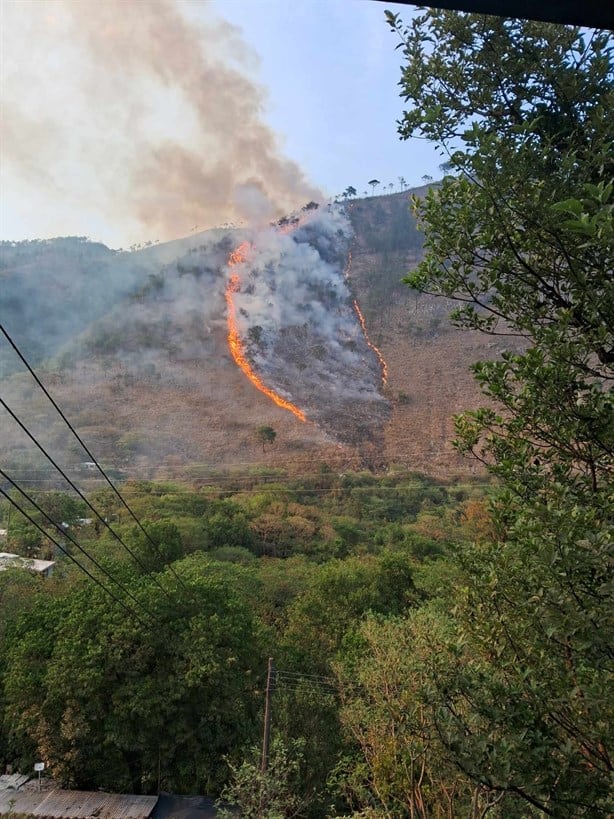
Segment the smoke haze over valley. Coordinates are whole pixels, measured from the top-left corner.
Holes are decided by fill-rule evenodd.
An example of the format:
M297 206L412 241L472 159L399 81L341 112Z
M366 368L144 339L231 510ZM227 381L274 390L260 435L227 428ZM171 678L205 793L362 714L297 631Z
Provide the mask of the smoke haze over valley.
M356 200L346 206L312 208L267 229L215 230L133 252L118 252L78 238L3 244L0 269L2 322L98 457L121 474L150 476L185 473L198 463L205 470L260 461L299 468L321 462L378 468L395 463L438 473L467 468L450 447L453 413L478 401L468 366L472 360L494 354L482 337L453 330L446 321L447 305L440 300L414 294L399 280L420 257L422 241L408 210L408 193ZM4 399L55 452L60 451L67 466L77 468L85 459L6 342L0 350ZM267 387L299 408L308 420L305 424L257 389L236 364L229 348L228 291L232 276L240 279L231 296L238 334L248 364ZM10 463L38 481L48 468L23 433L5 416L1 444ZM278 440L263 453L254 432L263 423L274 427ZM241 244L249 248L243 261L231 267L228 260ZM385 384L383 361L389 370ZM364 330L357 309L364 315Z
M3 235L18 229L32 240L3 242L0 263L0 319L98 455L125 474L157 475L199 464L214 466L265 460L282 464L321 461L378 468L396 462L433 472L462 467L449 445L453 412L476 400L467 365L474 356L472 334L457 337L446 322L447 305L410 293L399 281L421 255L422 239L410 214L405 179L398 177L403 193L357 198L342 207L331 204L298 164L284 154L282 140L267 122L265 89L258 82L259 59L238 27L219 17L214 6L168 0L25 4L4 0L2 79L2 186L12 194L2 216ZM4 396L35 430L74 467L84 460L35 389L13 350L5 342L0 348ZM12 464L39 470L44 465L24 434L7 420L0 441ZM264 453L254 440L254 430L264 423L277 430L277 442ZM368 63L375 65L380 40L367 50ZM83 233L105 242L69 236L82 224ZM349 123L352 143L360 143L358 130ZM310 113L300 112L307 132ZM109 248L131 244L131 252ZM229 265L239 246L246 250Z

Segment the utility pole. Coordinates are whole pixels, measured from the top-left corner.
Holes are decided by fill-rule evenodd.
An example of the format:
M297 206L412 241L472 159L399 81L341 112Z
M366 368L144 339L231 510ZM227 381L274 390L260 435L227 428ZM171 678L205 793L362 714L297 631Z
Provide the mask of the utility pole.
M270 731L271 723L271 697L274 684L274 679L275 671L273 665L273 658L268 658L268 668L265 701L264 726L261 765L261 773L265 773L267 769L269 760Z

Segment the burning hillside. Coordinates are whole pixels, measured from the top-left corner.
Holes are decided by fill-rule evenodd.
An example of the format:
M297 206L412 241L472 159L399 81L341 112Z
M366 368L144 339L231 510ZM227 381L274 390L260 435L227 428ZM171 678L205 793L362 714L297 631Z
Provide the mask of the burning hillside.
M234 361L257 389L272 400L276 405L291 412L301 421L306 420L303 412L290 402L286 400L272 389L268 388L254 371L245 353L245 346L241 338L237 327L236 310L233 296L240 291L241 283L238 274L232 274L226 289L225 297L227 302L228 340L229 347ZM230 255L228 264L233 270L236 265L246 263L250 247L249 242L244 242L239 248Z
M492 341L452 330L446 323L447 305L441 300L412 294L399 280L421 255L421 239L407 209L407 193L352 202L345 208L353 225L339 208L309 210L285 226L253 231L218 229L126 254L80 238L0 244L1 320L98 457L108 464L149 476L195 463L218 464L260 462L264 455L253 434L260 424L271 424L278 433L275 446L267 449L266 460L283 464L351 463L355 465L407 464L432 472L463 468L448 442L453 434L452 414L478 403L477 391L468 368L469 362L498 353ZM44 401L33 394L30 380L9 345L0 346L0 366L4 397L52 450L79 464L78 452L65 452L65 429ZM0 444L9 465L39 464L22 435L8 421L0 424ZM272 394L297 409L298 416L272 399Z
M328 208L307 215L293 231L260 231L230 255L228 265L230 277L226 292L229 315L229 344L235 362L258 389L300 419L313 421L338 440L353 444L373 439L388 417L389 407L380 392L386 367L378 350L371 344L344 275L345 261L352 232L350 223L339 209Z

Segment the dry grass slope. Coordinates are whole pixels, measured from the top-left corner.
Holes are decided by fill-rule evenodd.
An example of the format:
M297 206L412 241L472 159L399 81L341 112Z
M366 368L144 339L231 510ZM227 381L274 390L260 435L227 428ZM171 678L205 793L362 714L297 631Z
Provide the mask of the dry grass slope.
M362 440L347 444L348 437L301 422L257 391L234 365L228 351L223 306L213 301L208 306L213 319L201 326L197 290L192 291L192 303L178 307L156 300L156 271L163 271L173 255L168 245L133 262L138 273L142 264L146 284L138 298L156 306L155 320L131 327L132 355L104 354L94 346L74 345L69 353L51 360L41 376L98 458L111 468L142 477L182 476L189 465L200 464L203 468L281 466L299 473L326 463L334 468L367 467L381 469L394 463L439 476L473 473L477 465L458 456L451 445L454 413L477 406L481 399L469 369L474 361L494 355L500 350L486 337L453 329L446 318L450 305L431 297L418 296L399 280L422 256L422 240L409 213L408 193L357 200L347 207L355 230L348 278L351 290L362 308L371 340L379 347L388 365L388 384L382 389L390 404L389 420L379 421ZM72 467L86 459L59 422L55 421L24 375L16 374L5 379L6 393L26 424ZM3 424L0 439L9 466L33 471L42 462L22 433L9 424ZM170 329L183 322L183 333L193 347L192 355L164 341ZM254 433L260 425L271 425L277 432L276 442L264 452ZM137 302L127 307L135 316L143 306ZM208 283L215 282L215 271L207 271Z

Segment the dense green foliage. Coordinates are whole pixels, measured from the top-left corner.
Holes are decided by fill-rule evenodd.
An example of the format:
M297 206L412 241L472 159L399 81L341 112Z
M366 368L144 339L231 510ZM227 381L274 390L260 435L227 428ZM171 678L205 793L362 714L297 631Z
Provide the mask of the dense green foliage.
M459 447L478 456L503 482L493 508L498 537L477 549L464 549L459 557L468 582L457 600L453 632L433 642L447 662L429 680L432 713L447 756L479 786L517 799L505 815L524 815L532 809L556 816L606 816L612 809L610 750L613 720L611 683L614 637L612 582L614 403L611 388L614 361L613 152L613 38L607 33L432 10L405 28L396 15L387 15L406 57L401 86L409 107L399 127L405 139L417 133L438 143L447 155L450 175L417 206L426 237L427 257L406 280L418 290L447 296L461 303L452 316L458 325L516 339L501 359L475 365L475 374L491 404L458 419Z
M612 227L612 44L607 34L430 10L405 28L396 14L387 15L406 56L402 85L408 108L400 132L436 140L447 153L449 176L416 206L425 230L427 258L408 279L412 287L456 299L458 325L511 337L509 353L474 367L489 406L458 417L458 447L479 457L498 480L489 486L446 484L403 472L334 474L328 467L293 478L272 470L197 479L192 486L130 481L121 490L147 529L149 540L107 490L91 495L137 558L136 562L104 527L85 523L68 497L40 494L36 501L55 519L71 515L72 532L122 585L122 598L133 616L62 558L52 579L36 579L13 569L0 575L0 760L28 769L35 758L44 758L56 778L73 786L138 791L202 791L240 801L245 816L278 817L464 818L605 817L612 814L612 565L613 328ZM273 698L273 751L268 772L257 767L267 655L277 668ZM13 513L9 537L17 550L43 553L50 546Z
M394 472L378 477L366 472L339 475L324 467L316 474L292 478L275 471L226 475L198 486L137 481L124 484L121 492L143 523L150 539L137 527L110 490L97 490L90 497L134 555L136 561L100 522L86 522L70 496L57 492L37 493L34 500L58 522L74 511L68 531L122 586L115 586L67 540L67 547L134 612L130 614L60 554L53 578L36 578L18 569L0 573L0 762L28 771L35 759L44 759L56 780L73 787L136 792L176 791L180 792L235 793L276 805L280 790L302 815L324 816L333 802L344 813L353 799L339 767L357 754L350 731L344 732L336 663L354 648L360 626L372 616L401 618L454 583L454 570L446 558L453 546L476 535L485 522L484 485L447 485L412 473ZM251 751L261 736L266 657L272 655L279 672L273 703L274 754L270 780L259 778L250 791ZM19 546L20 514L11 512L11 543ZM7 520L8 503L0 503L0 519ZM31 517L43 524L41 513L29 507ZM52 551L41 536L40 552Z

